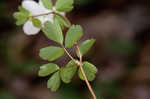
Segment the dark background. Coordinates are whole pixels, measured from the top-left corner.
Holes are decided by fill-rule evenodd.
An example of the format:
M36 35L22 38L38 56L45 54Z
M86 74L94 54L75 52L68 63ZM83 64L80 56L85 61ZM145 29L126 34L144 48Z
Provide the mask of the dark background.
M75 7L73 11L67 15L71 22L75 24L80 24L84 29L84 36L81 41L90 38L95 38L96 42L94 46L90 51L84 58L97 66L99 70L95 81L91 82L93 88L98 98L99 99L150 99L150 0L75 0ZM21 0L0 0L0 99L91 99L91 96L87 87L84 82L80 80L76 75L71 84L62 84L60 88L56 93L52 93L50 90L46 88L46 80L49 78L41 78L37 76L38 69L43 63L47 63L40 58L38 54L39 53L39 49L53 44L43 33L39 33L38 35L34 36L28 36L23 33L22 28L15 25L15 21L12 16L15 11L17 11L17 7L21 4ZM68 62L68 57L64 55L64 57L56 61L59 65L64 65Z

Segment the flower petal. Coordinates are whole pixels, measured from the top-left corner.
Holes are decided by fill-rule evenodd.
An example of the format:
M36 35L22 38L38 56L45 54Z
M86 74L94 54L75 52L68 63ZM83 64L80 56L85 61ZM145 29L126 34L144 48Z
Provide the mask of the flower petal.
M22 6L26 9L30 11L32 15L36 15L39 14L40 10L39 4L36 2L32 0L25 0L22 2Z
M31 21L28 21L24 24L23 29L24 33L28 35L33 35L37 34L40 30L40 28L36 28L32 23Z
M53 16L55 15L52 14L48 14L50 15L40 16L38 18L41 22L43 24L47 21L49 21L53 23Z
M44 19L45 23L47 21L49 21L53 23L53 16L55 15L51 14L46 16L45 17L45 21Z

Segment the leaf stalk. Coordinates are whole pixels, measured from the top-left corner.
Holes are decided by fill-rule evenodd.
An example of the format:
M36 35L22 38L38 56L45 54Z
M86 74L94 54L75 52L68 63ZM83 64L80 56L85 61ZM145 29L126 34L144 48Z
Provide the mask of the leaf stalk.
M77 65L77 67L78 65L80 69L85 81L88 88L93 98L93 99L97 99L95 94L86 76L84 70L82 66L83 62L82 64L82 55L79 48L78 44L76 42L75 46L76 50L79 54L79 58L80 60L79 61L73 58L64 46L65 45L61 45L61 46L69 57L70 57L70 59L74 61ZM68 24L68 28L71 27L71 22L64 16L63 16L60 14L56 12L52 11L52 12L41 14L33 16L29 16L32 17L37 17L51 14L57 15L64 19L67 24Z

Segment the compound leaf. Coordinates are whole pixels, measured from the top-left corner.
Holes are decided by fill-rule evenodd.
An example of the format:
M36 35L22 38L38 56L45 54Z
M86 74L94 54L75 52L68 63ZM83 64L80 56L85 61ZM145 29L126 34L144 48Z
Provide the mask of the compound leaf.
M83 31L80 25L72 25L69 29L66 35L65 42L65 46L66 48L70 48L82 37L83 33Z
M49 75L57 71L59 68L56 64L50 63L48 64L44 64L46 65L41 66L39 72L38 71L39 76L44 77Z
M64 83L70 83L72 78L74 75L77 69L77 67L75 63L73 62L75 61L70 61L65 67L61 69L60 74L61 78Z
M89 40L87 40L80 44L79 47L81 54L84 55L88 52L94 43L96 41L93 39Z
M42 0L42 2L45 8L50 9L52 9L53 5L52 4L52 0Z
M16 25L21 25L25 23L28 19L28 17L30 13L30 12L21 6L19 6L19 11L14 13L13 15L16 20Z
M57 20L55 20L53 24L49 21L45 22L44 26L43 31L48 37L49 38L54 41L60 44L63 44L63 36L61 28Z
M89 81L93 81L95 79L95 75L98 70L97 69L94 65L88 62L83 62L83 66L82 66L86 76ZM84 78L82 74L80 68L78 71L79 78L82 80L84 80Z
M57 11L64 12L68 12L72 10L73 9L73 5L74 1L72 0L57 0L55 6Z
M61 82L60 78L59 71L55 73L50 77L50 78L47 83L48 88L52 89L50 90L52 91L56 91L60 86Z
M69 27L69 26L62 17L61 17L57 15L55 15L54 18L55 21L56 19L59 23L62 29L64 29L64 27Z
M64 50L62 48L54 46L49 46L51 47L42 48L40 51L40 57L46 60L53 61L57 59L64 54Z

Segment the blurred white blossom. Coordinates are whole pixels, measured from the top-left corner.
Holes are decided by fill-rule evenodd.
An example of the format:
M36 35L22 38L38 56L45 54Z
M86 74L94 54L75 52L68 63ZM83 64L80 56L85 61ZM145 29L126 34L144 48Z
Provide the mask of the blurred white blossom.
M22 7L29 11L30 12L30 16L37 16L36 18L37 18L41 21L42 25L47 21L49 21L53 22L53 16L55 15L51 14L40 16L38 16L37 15L49 13L53 11L57 12L58 13L59 13L64 16L65 14L66 13L56 11L55 7L52 8L52 10L50 10L44 7L43 2L42 4L42 0L38 0L40 1L38 3L32 0L24 0L22 3ZM31 20L29 20L24 24L23 29L24 33L28 35L34 35L40 32L41 28L38 28L34 26Z

